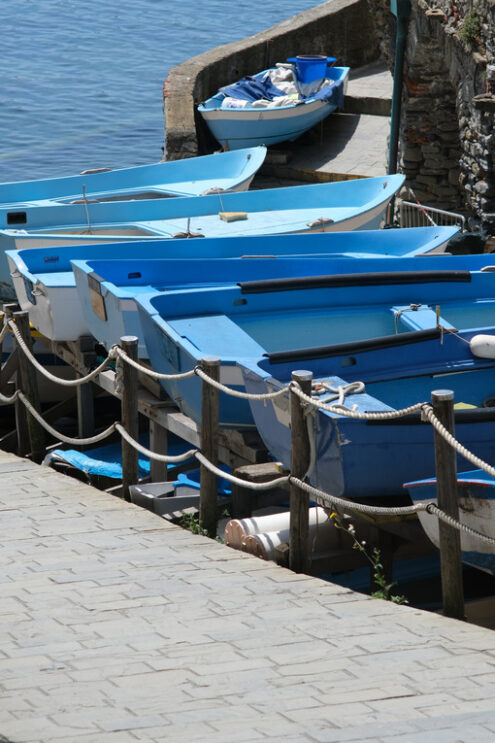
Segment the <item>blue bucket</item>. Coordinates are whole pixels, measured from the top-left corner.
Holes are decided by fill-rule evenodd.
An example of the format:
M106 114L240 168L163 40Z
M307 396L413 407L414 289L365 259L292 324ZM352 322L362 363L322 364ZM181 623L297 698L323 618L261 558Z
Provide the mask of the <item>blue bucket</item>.
M320 79L325 78L327 66L335 62L336 58L319 55L299 55L295 57L287 58L287 62L295 65L296 69L296 75L299 82L304 83L308 83Z

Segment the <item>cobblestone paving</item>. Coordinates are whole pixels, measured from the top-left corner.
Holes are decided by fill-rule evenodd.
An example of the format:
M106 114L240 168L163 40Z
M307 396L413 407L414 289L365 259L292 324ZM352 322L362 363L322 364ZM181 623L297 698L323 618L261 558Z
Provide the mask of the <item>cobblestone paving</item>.
M300 576L164 522L152 514L57 473L0 452L1 575L0 740L16 743L113 743L201 741L205 743L294 742L465 743L495 741L495 634L490 630L370 598L316 579Z

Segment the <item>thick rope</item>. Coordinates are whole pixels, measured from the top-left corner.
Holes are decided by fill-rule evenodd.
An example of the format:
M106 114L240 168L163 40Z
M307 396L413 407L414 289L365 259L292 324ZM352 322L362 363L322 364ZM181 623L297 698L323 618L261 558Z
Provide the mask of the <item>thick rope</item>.
M16 401L19 397L19 392L17 389L12 396L8 397L1 394L0 395L0 404L3 405L12 404L16 402Z
M319 409L332 413L360 420L385 420L399 418L419 410L427 403L421 402L399 410L378 412L359 412L339 403L328 405L318 401L302 392L299 386L291 383L291 388L299 398L313 405Z
M482 540L490 544L495 544L495 538L489 537L474 529L460 522L447 514L439 508L437 504L433 503L419 503L411 506L391 507L384 507L372 506L337 497L324 492L299 479L289 475L290 482L295 484L315 499L323 502L328 506L332 507L340 506L349 510L371 515L398 516L404 516L417 514L420 512L426 512L437 517L457 530L469 534Z
M119 432L123 439L139 452L151 459L165 463L176 463L185 461L193 457L196 453L198 449L192 449L180 455L165 455L154 452L142 445L130 436L124 427L119 423L114 423L115 429Z
M116 424L112 423L108 428L93 437L83 438L74 438L66 436L57 431L45 421L35 408L32 405L23 393L19 391L18 396L25 406L28 411L47 432L64 443L75 445L91 445L99 442L111 435L116 429Z
M8 323L6 322L4 322L2 329L0 332L0 345L2 344L9 330Z
M193 372L203 380L207 382L219 390L225 392L229 395L235 397L245 399L260 400L276 398L286 393L289 389L289 387L285 387L277 391L270 393L260 394L237 391L220 383L208 376L199 366Z
M473 463L476 467L485 471L493 477L495 477L495 468L484 461L471 452L463 445L448 431L434 414L433 409L429 404L424 404L423 411L424 416L447 442L452 447L461 455L469 461Z
M487 536L476 530L466 525L460 523L455 519L444 512L434 503L427 504L426 510L429 514L434 515L439 519L457 529L473 536L489 544L495 545L495 538Z
M156 372L149 368L130 358L120 346L114 346L111 348L115 349L115 352L121 359L135 368L139 371L153 378L157 379L172 380L189 378L195 375L196 371L195 368L186 372L174 374L168 374Z
M102 372L115 356L115 352L111 351L106 359L96 368L87 375L76 379L70 380L63 379L52 374L45 369L37 360L25 342L14 321L10 320L9 325L19 346L30 361L37 370L48 379L57 383L65 387L76 387L91 381Z
M384 507L372 506L352 501L329 494L305 482L299 478L289 475L289 481L297 486L306 492L316 500L318 498L331 507L339 506L367 514L380 515L391 515L396 516L417 514L418 512L427 510L427 504L418 504L410 506L392 507Z
M285 476L263 483L255 483L247 481L229 474L225 472L210 462L200 451L196 451L194 455L196 459L214 474L227 480L232 483L251 490L260 491L271 489L271 488L283 485L289 482L289 477Z

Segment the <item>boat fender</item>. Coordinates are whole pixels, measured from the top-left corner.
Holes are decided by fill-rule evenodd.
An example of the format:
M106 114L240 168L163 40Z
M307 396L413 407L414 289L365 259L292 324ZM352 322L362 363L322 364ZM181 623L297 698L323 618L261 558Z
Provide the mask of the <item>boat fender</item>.
M470 349L473 355L477 357L491 359L495 358L495 335L478 334L472 337L470 344Z

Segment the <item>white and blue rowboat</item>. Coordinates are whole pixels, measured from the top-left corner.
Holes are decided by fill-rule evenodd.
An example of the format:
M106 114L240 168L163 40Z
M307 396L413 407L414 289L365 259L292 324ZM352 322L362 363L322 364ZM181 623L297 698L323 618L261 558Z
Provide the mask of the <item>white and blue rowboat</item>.
M379 354L377 362L383 363L382 373L388 373L387 365L395 362L395 346L405 346L413 361L416 353L413 343L432 336L439 345L450 334L437 326L449 328L469 326L475 314L476 324L495 328L493 317L495 302L493 295L495 274L481 271L454 270L436 271L430 266L422 271L394 272L303 277L239 283L235 286L160 293L155 295L136 296L141 325L150 361L156 371L174 374L193 368L204 356L213 355L222 359L221 377L225 384L244 390L243 368L253 371L261 387L271 384L271 376L277 378L279 370L301 369L301 360L339 353L341 345L352 348L342 365L354 381L361 366L354 362L353 348L391 346L390 358ZM221 425L239 428L255 422L267 442L272 440L258 420L258 407L251 410L247 402L221 393ZM201 393L199 381L195 378L163 384L169 395L179 403L184 413L199 422ZM261 405L265 414L276 419L272 404ZM412 382L407 394L415 395ZM474 310L475 306L482 308L478 314ZM424 262L437 259L424 257ZM344 375L339 361L338 371Z
M259 144L271 145L286 141L294 141L337 109L342 109L350 67L325 67L323 79L315 80L313 85L301 82L296 73L284 66L280 66L259 73L248 79L247 93L244 89L245 79L233 85L222 88L214 95L198 106L198 110L215 139L228 151ZM270 77L275 79L283 77L282 86L286 90L280 90L276 81L274 92L269 82L267 92L262 85L251 94L249 81L270 81ZM266 102L265 107L253 96L258 95ZM285 95L288 84L293 95Z
M21 209L0 208L0 296L13 297L7 260L3 254L6 250L122 241L166 238L223 237L378 229L389 201L405 180L402 174L334 183L330 183L173 199L25 207Z
M413 256L426 253L443 251L450 238L456 233L458 227L425 227L415 228L275 236L262 237L208 238L201 240L164 240L96 245L83 243L73 246L14 250L7 253L13 284L21 309L29 312L31 324L50 340L62 341L73 340L90 332L79 301L71 261L78 258L89 263L99 260L111 262L115 267L132 260L166 259L186 259L203 263L201 281L219 281L211 269L211 259L224 258L264 257L269 259L283 256L351 258L363 258L362 264L354 260L354 267L346 267L345 272L373 270L367 264L377 256ZM134 286L142 286L141 294L147 281L151 292L164 283L149 278L146 272L140 271L141 277L130 278L120 272L118 280L123 292L132 292ZM104 298L109 290L106 282L115 283L116 275L105 268L101 290ZM471 256L473 269L486 265L486 259L479 256ZM451 258L456 267L465 267L468 256L459 262L455 256L444 256ZM190 282L192 277L188 271L181 279ZM101 276L103 270L100 264L96 273ZM334 272L341 270L337 262Z
M38 180L0 183L0 206L14 208L37 204L68 204L83 200L104 201L164 198L180 196L200 196L214 188L223 191L247 190L254 176L264 161L266 154L266 147L256 147L229 153L219 153L198 157L113 170L87 171L79 175Z
M482 470L474 470L457 474L457 493L459 512L459 519L462 524L488 537L495 537L495 482L494 478ZM495 547L488 542L461 530L460 535L462 555L462 561L466 564L480 569L495 576ZM436 478L423 480L407 483L403 486L407 489L414 504L425 503L437 503ZM421 510L418 515L421 524L426 534L435 546L439 548L439 529L437 516Z
M188 291L203 288L235 285L239 282L287 278L294 277L359 274L373 271L387 275L392 272L417 271L435 271L448 264L448 257L421 259L342 259L310 256L288 257L276 257L254 258L208 259L208 276L206 276L204 261L195 259L173 260L72 261L81 311L90 334L108 349L119 342L123 335L135 335L140 339L139 356L148 357L135 299L172 291ZM454 261L461 265L463 261Z

